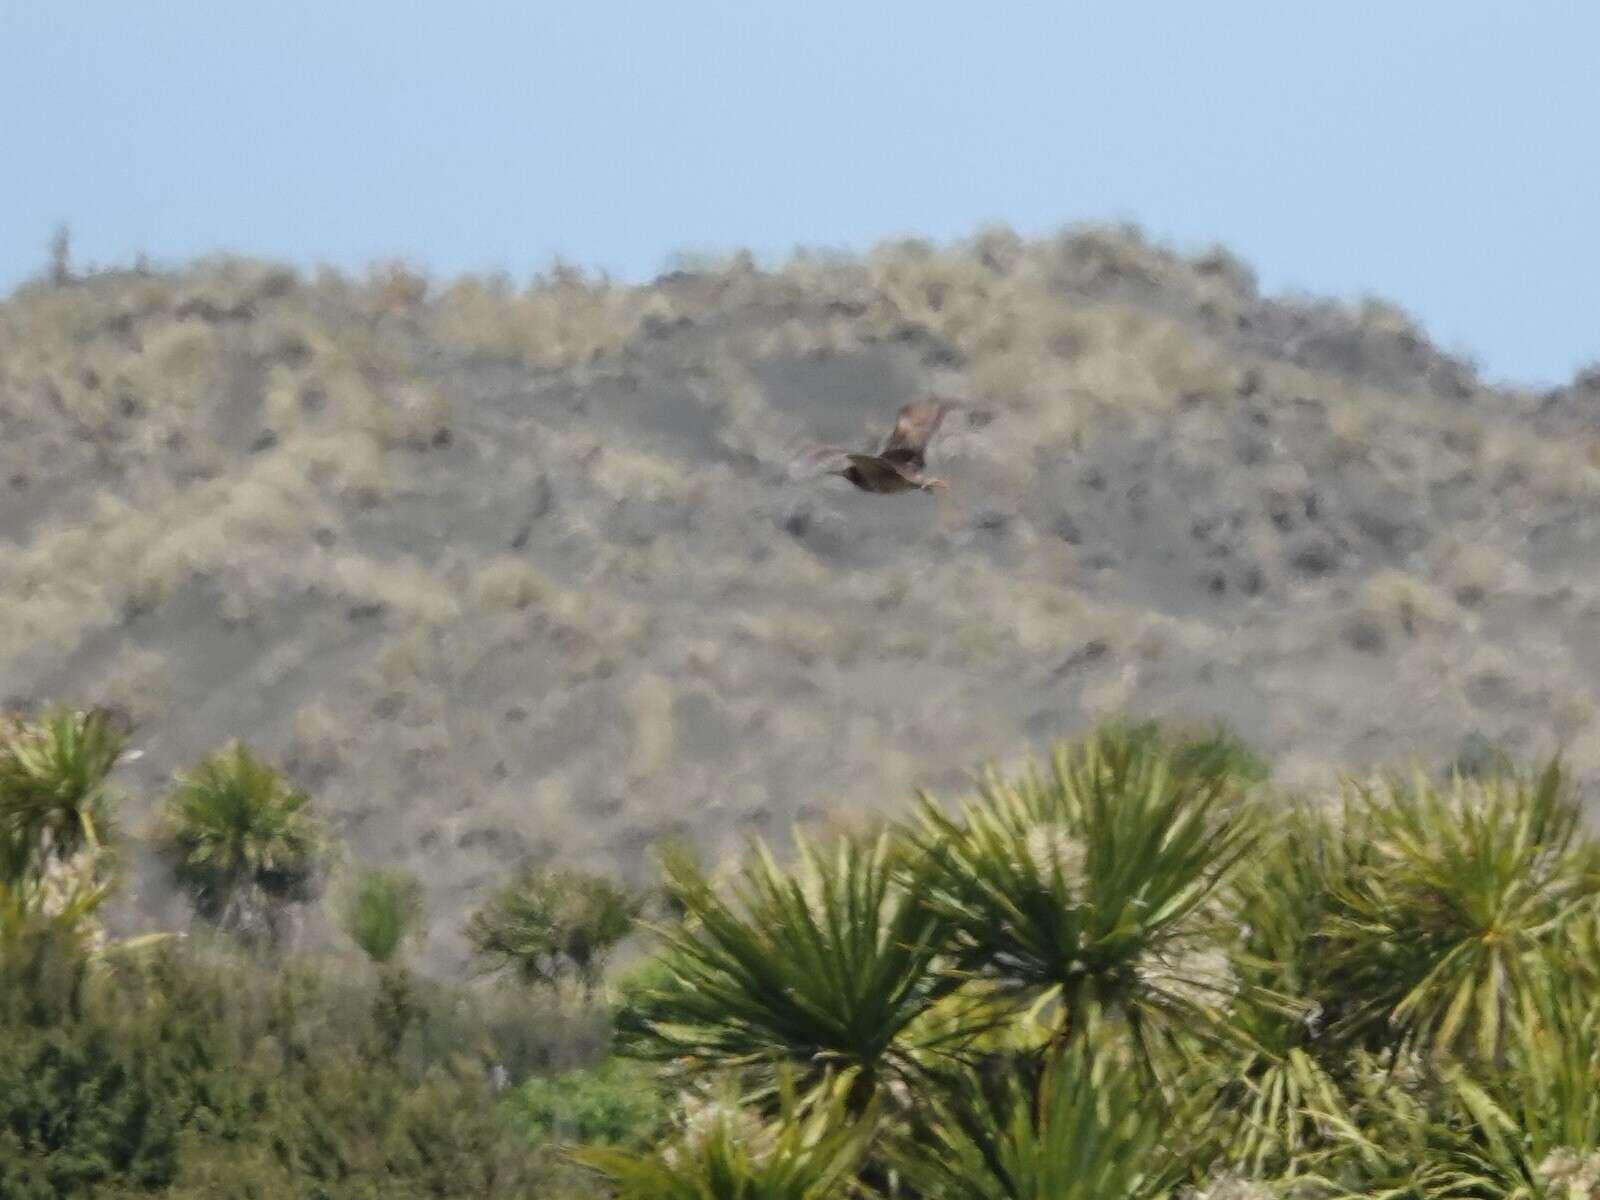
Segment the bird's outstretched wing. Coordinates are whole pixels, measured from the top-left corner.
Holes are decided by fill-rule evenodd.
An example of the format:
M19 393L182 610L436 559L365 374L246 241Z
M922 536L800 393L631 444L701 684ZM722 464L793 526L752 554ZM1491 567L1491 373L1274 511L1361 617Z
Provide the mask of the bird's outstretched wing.
M948 412L960 407L955 402L938 399L926 399L908 403L899 410L895 426L880 452L881 456L893 462L919 468L923 466L927 446Z
M904 489L909 486L916 486L918 475L903 469L902 465L887 457L851 452L847 457L849 462L866 481L876 490Z
M851 451L834 446L819 445L806 448L795 455L789 461L786 472L790 481L799 482L814 479L824 475L841 471L850 465Z

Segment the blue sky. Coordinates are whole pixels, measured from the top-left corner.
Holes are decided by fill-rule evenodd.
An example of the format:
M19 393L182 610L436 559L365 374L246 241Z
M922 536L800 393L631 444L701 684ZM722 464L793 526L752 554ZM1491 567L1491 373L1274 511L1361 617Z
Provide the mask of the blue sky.
M201 3L196 0L0 0L0 290L38 269L52 226L69 221L80 260L124 261L140 250L167 262L218 249L347 266L398 253L439 272L503 267L523 276L557 253L630 279L649 278L677 251L749 248L776 257L798 244L861 249L886 236L962 237L991 219L1036 234L1079 220L1132 220L1183 249L1220 240L1254 265L1266 289L1385 296L1417 315L1444 347L1473 354L1491 378L1547 385L1600 356L1600 5L1417 0L1382 3L788 3L495 3L488 0Z

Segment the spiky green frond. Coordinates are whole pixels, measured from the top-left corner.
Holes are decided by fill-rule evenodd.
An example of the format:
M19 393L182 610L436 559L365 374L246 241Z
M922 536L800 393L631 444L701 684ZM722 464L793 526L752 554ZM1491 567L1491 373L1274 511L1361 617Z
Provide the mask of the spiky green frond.
M728 1086L713 1092L683 1117L677 1135L657 1150L642 1152L597 1147L576 1151L572 1157L607 1178L618 1200L837 1200L848 1193L850 1182L867 1157L877 1125L876 1110L852 1113L841 1088L832 1088L823 1102L801 1107L787 1095L776 1120L767 1118L745 1106L736 1087Z
M913 1073L915 1048L907 1032L952 985L933 969L945 941L945 923L926 908L903 874L905 849L886 832L866 842L843 837L826 853L800 837L794 870L782 869L764 846L758 847L725 896L687 859L667 862L668 886L688 916L683 924L662 930L664 981L636 997L623 1033L628 1052L658 1058L690 1057L732 1067L785 1061L808 1071L834 1069L856 1073L859 1099L871 1093L883 1076Z
M107 843L111 833L110 804L105 792L106 782L122 751L126 739L104 713L59 707L32 721L0 723L0 867L10 879L37 853L68 859L85 847L92 849Z
M421 887L415 878L403 872L381 869L367 870L357 877L344 898L342 917L343 929L372 962L382 965L390 962L421 913Z
M1237 986L1224 1017L1233 1042L1210 1059L1221 1089L1211 1123L1225 1144L1229 1164L1254 1176L1291 1169L1321 1143L1322 1113L1343 1103L1336 1075L1342 1051L1327 1031L1349 1004L1349 997L1329 985L1328 966L1321 938L1337 893L1370 866L1374 856L1366 829L1356 813L1286 798L1267 835L1224 890L1229 929L1219 929Z
M1352 800L1370 831L1377 860L1337 892L1337 909L1326 923L1324 944L1333 983L1362 1002L1343 1016L1343 1034L1373 1046L1397 1035L1442 1051L1469 1052L1491 1061L1502 1053L1509 1018L1528 989L1555 970L1566 925L1594 904L1600 886L1595 843L1580 834L1582 815L1555 762L1532 779L1498 775L1482 782L1455 777L1448 787L1437 787L1422 777L1381 787L1352 786Z
M1129 1200L1167 1196L1188 1173L1203 1165L1187 1146L1183 1126L1150 1101L1126 1049L1102 1036L1078 1038L1044 1063L991 1073L960 1071L926 1097L914 1133L898 1139L891 1157L918 1195L937 1200L1097 1200L1105 1196Z
M930 797L922 796L915 839L932 866L922 899L952 930L951 951L960 976L984 980L1023 999L1055 998L1057 1027L1068 1035L1098 1013L1115 1014L1144 1046L1149 1064L1168 1034L1212 1029L1229 986L1209 938L1209 912L1218 888L1257 840L1257 822L1239 800L1238 782L1223 755L1199 755L1179 767L1157 740L1112 729L1071 748L1057 746L1048 780L1031 769L1015 784L989 773L978 797L950 815Z

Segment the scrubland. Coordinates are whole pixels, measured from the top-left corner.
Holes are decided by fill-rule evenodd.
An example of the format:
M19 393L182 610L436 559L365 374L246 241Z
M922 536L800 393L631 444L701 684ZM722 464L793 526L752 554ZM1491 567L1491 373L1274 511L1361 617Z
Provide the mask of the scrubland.
M0 727L0 1196L614 1197L618 1200L1101 1200L1380 1200L1461 1197L1586 1200L1600 1184L1600 847L1558 762L1525 772L1484 739L1438 780L1421 771L1346 778L1335 795L1297 795L1233 732L1113 721L1011 774L989 769L966 797L920 793L893 811L845 812L797 833L788 853L757 840L740 859L707 864L689 841L658 843L655 880L637 887L572 867L527 865L507 875L464 924L475 962L499 982L433 979L417 970L416 935L434 921L416 877L391 867L342 872L338 844L309 794L235 740L177 774L144 838L193 907L189 928L125 937L108 928L130 836L110 774L126 750L120 713L59 709ZM337 921L339 944L308 949L296 936L299 916L320 902Z
M559 263L536 279L432 278L401 262L354 276L234 258L75 275L65 260L0 303L0 1116L0 1194L1082 1197L1597 1196L1597 849L1587 830L1600 696L1600 368L1546 392L1491 386L1388 303L1261 295L1249 268L1221 249L1183 254L1125 228L1080 228L1032 242L995 228L949 246L897 240L859 256L800 251L784 264L687 260L646 285L622 285ZM881 438L900 403L933 391L973 401L929 454L951 495L871 496L785 470L805 444ZM1163 741L1143 720L1227 735Z

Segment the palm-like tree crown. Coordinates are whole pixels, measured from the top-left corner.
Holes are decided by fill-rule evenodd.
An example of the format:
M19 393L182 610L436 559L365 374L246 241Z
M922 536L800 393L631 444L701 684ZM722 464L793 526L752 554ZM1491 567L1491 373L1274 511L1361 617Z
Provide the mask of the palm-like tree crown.
M123 749L124 737L103 714L58 708L34 722L0 721L0 840L7 877L12 877L26 864L35 864L36 855L67 860L84 849L95 850L104 845L111 835L109 803L105 793L106 780Z
M1167 1197L1196 1159L1181 1132L1185 1124L1172 1122L1150 1102L1124 1049L1102 1034L1063 1046L1058 1054L1017 1063L1014 1069L991 1079L971 1070L955 1073L926 1097L918 1126L893 1140L891 1156L918 1195L938 1200L1096 1200L1107 1196L1139 1200Z
M1389 780L1384 787L1352 786L1348 803L1365 824L1377 869L1362 872L1336 891L1321 949L1338 991L1362 998L1342 1014L1340 1031L1355 1041L1381 1045L1397 1029L1417 1044L1494 1059L1503 1052L1508 1023L1529 990L1561 967L1566 929L1600 899L1600 846L1582 835L1583 812L1555 762L1536 777L1495 776L1485 781L1455 778L1443 789L1422 778Z
M933 969L945 942L943 920L921 905L914 886L907 886L905 847L886 835L866 843L843 837L829 854L799 837L799 862L792 873L781 869L762 845L725 897L690 863L669 861L669 886L688 914L687 923L665 930L665 983L643 994L621 1020L624 1042L634 1054L670 1058L685 1056L738 1068L785 1063L810 1073L840 1070L855 1079L851 1107L859 1109L876 1093L879 1082L916 1072L917 1044L914 1027L955 984Z
M1168 748L1140 731L1113 728L1075 748L1057 747L1049 779L1030 772L1015 784L990 775L978 798L953 816L927 795L922 798L920 827L910 831L932 866L921 898L954 930L949 947L958 972L1027 1001L1053 1002L1055 1029L1071 1037L1096 1014L1116 1014L1147 1049L1146 1063L1153 1063L1156 1041L1212 1027L1229 986L1225 966L1208 953L1217 889L1257 840L1256 823L1239 803L1236 772L1227 754Z
M256 894L272 902L303 898L313 878L324 844L323 832L309 809L308 794L292 786L241 743L233 742L178 778L177 785L164 803L162 839L174 862L177 877L192 893L201 914L229 925L244 919L249 897Z
M494 969L510 969L525 983L556 987L570 972L591 991L611 950L629 933L645 900L601 877L574 870L546 871L530 867L496 892L468 923L467 934L477 953Z

